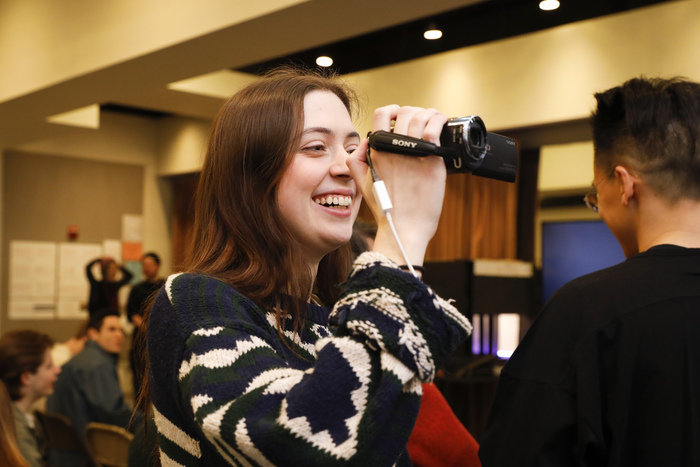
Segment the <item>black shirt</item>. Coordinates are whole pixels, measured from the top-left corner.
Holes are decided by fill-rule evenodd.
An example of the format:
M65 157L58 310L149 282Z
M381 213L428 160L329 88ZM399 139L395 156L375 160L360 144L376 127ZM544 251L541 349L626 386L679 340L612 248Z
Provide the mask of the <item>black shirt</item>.
M700 250L662 244L617 265L572 281L555 293L503 370L490 418L480 451L483 466L557 466L700 466Z

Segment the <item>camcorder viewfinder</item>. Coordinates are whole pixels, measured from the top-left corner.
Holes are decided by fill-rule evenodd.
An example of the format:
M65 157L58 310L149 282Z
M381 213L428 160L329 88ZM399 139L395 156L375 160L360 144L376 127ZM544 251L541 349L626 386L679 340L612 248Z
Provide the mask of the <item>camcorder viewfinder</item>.
M515 140L502 135L488 132L481 118L476 115L449 119L441 132L440 147L425 140L383 131L369 134L369 146L374 150L421 157L436 155L443 158L449 173L471 173L478 176L514 183L516 179L518 166L518 151Z

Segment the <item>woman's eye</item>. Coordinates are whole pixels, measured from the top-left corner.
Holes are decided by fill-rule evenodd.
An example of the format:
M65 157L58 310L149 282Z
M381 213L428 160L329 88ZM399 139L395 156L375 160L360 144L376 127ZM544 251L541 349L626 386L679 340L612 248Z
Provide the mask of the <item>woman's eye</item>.
M304 151L311 152L321 152L325 150L325 146L323 145L311 145L304 148Z
M349 154L351 154L357 149L358 145L354 145L346 148L346 152Z

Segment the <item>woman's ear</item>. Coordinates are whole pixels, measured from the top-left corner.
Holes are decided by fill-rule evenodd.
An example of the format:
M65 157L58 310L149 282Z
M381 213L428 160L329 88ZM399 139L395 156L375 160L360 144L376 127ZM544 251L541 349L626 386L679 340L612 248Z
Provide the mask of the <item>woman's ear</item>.
M621 201L624 206L627 206L629 202L635 195L635 185L639 180L637 176L625 167L620 165L615 167L615 177L618 183L621 196Z

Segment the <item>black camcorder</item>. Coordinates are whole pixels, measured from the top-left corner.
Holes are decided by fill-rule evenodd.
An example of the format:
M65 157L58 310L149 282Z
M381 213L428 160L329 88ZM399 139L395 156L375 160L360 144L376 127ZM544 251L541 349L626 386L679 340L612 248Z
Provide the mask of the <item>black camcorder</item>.
M440 138L440 146L421 139L384 131L379 131L369 135L369 146L375 150L411 156L423 156L435 155L443 157L448 173L470 173L479 176L509 182L515 182L518 168L518 151L515 140L498 134L488 132L481 118L475 116L452 118L444 125Z

